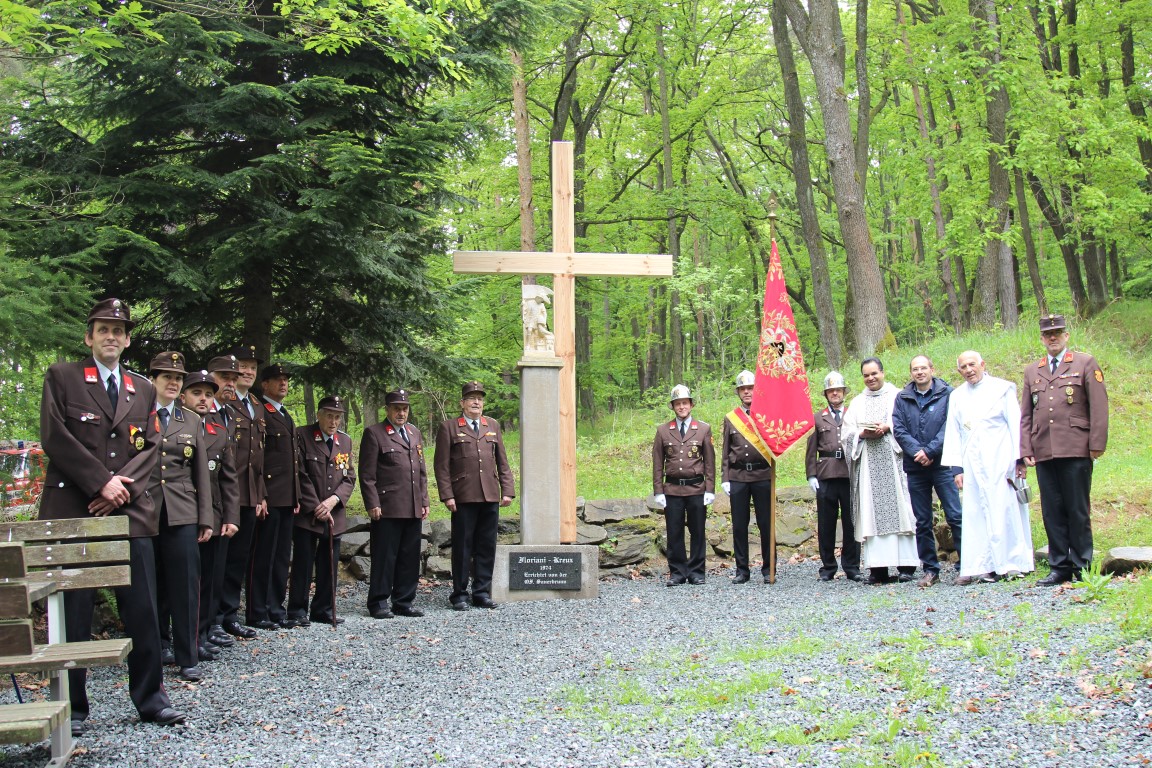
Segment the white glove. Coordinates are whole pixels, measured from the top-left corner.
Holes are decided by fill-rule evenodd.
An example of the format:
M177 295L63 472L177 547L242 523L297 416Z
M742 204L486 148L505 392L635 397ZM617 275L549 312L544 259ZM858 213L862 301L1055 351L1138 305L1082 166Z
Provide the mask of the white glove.
M721 486L723 490L726 495L730 495L730 482L722 482Z
M654 501L658 507L662 509L667 507L667 502L665 494L655 494L654 497Z
M817 492L819 488L819 480L814 476L808 478L808 483L813 492Z
M716 497L714 493L705 492L703 501L705 506L711 506Z

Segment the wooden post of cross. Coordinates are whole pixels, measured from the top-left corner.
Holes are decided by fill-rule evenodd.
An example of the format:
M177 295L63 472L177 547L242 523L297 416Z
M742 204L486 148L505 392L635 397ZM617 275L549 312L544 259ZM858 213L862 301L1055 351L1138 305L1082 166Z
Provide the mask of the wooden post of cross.
M562 360L559 397L561 466L560 471L560 539L563 544L576 541L576 388L575 365L575 276L618 276L665 277L673 275L673 260L669 254L635 255L615 253L576 253L574 239L574 199L573 146L571 142L554 142L552 146L553 249L549 252L497 251L457 251L453 253L453 269L457 273L514 274L553 274L555 355Z

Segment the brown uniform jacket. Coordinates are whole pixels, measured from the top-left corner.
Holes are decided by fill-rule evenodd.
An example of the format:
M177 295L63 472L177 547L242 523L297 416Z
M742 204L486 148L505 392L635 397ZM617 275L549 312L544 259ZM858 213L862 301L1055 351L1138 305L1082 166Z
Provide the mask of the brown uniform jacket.
M715 480L715 456L710 425L689 417L689 424L682 439L675 419L657 429L652 451L653 465L653 493L677 496L691 496L714 492ZM703 476L703 483L696 485L681 485L667 480L685 479Z
M272 507L295 507L301 503L300 470L300 461L294 423L286 411L282 412L271 402L264 401L260 404L263 409L266 428L264 439L264 477L268 504Z
M208 466L211 478L212 498L214 516L213 533L219 535L224 524L239 525L239 483L235 455L235 420L229 413L228 424L224 422L223 413L216 410L214 403L203 421L204 428L205 450L208 457Z
M168 526L193 525L212 528L215 533L211 488L211 479L199 415L174 403L169 406L170 415L167 427L162 427L158 415L152 415L152 429L160 434L160 457L149 479L149 490L158 508L163 504Z
M514 482L503 444L500 426L496 419L480 416L479 435L474 434L466 419L461 416L443 421L437 432L434 472L441 501L453 499L460 503L499 502L503 496L514 497Z
M239 504L243 507L255 507L266 498L267 494L264 475L264 435L266 430L265 411L257 398L249 392L246 399L252 406L254 417L250 418L244 404L239 401L228 401L225 406L229 409L229 419L234 425L235 436L234 440L235 460L238 476Z
M318 423L296 429L300 458L300 514L295 517L294 525L321 535L327 533L325 524L316 520L314 513L319 504L332 495L336 495L340 502L332 509L332 535L339 536L347 530L346 505L356 485L356 474L352 464L352 438L346 433L337 430L333 436L333 445L330 451L325 436Z
M726 417L723 422L721 461L721 476L722 482L734 481L748 483L772 480L772 470L767 459L746 439Z
M158 512L148 491L148 481L158 457L159 436L150 427L155 393L150 381L122 368L117 408L113 411L93 358L83 363L54 363L46 372L42 395L40 432L43 448L49 460L38 517L45 520L90 517L88 505L115 474L132 478L135 482L127 485L131 500L111 514L125 514L129 517L131 537L155 536L158 532Z
M405 425L410 443L406 443L390 422L386 421L367 428L362 438L359 457L359 474L361 491L366 509L380 508L383 517L410 519L422 517L423 508L430 506L428 484L421 431L410 425Z
M1038 462L1057 458L1088 458L1091 451L1104 451L1107 443L1108 423L1108 400L1102 372L1095 358L1088 354L1068 350L1054 374L1049 369L1047 356L1026 368L1021 393L1021 457L1034 456Z
M814 414L814 428L807 440L805 465L806 469L806 477L815 477L819 479L849 479L849 470L847 460L844 455L841 439L841 431L844 409L841 409L841 424L837 423L829 407ZM833 454L838 452L841 457L837 458L833 455L820 456L820 453Z

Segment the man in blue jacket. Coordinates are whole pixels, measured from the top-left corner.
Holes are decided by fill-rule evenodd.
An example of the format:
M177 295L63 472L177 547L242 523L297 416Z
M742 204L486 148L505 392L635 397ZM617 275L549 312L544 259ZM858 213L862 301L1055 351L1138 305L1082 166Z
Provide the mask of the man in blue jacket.
M930 587L938 582L940 568L935 539L932 494L934 488L944 510L945 518L951 529L956 550L959 555L961 544L961 508L959 494L953 480L954 468L940 465L947 415L948 399L953 387L935 375L933 364L927 356L921 355L911 360L910 369L912 380L896 397L893 415L893 435L903 450L903 468L906 474L911 503L916 519L917 548L923 571L919 586Z

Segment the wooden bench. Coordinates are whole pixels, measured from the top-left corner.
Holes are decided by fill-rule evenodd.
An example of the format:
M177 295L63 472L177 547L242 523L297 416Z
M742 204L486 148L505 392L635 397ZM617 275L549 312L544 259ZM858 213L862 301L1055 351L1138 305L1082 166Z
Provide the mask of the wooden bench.
M51 737L51 759L47 766L63 766L73 750L71 729L67 670L122 664L131 649L131 639L67 642L62 593L69 590L120 586L131 583L128 519L124 515L98 518L0 523L0 673L46 672L52 674L49 701L0 706L0 743L33 743ZM35 644L31 614L32 602L47 597L48 613L48 644Z

